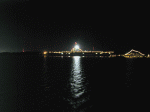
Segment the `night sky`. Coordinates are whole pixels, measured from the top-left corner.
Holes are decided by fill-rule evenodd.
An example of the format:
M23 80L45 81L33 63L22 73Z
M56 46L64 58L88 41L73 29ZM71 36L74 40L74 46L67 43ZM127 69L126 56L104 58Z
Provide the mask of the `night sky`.
M57 3L41 1L35 2L30 0L1 0L0 3L0 52L20 52L24 49L26 51L35 51L54 50L56 51L69 50L73 47L75 42L77 42L82 50L93 50L93 45L95 50L112 50L116 53L125 53L133 49L141 51L143 53L150 53L149 49L149 18L148 7L144 4L136 2L132 3L111 2L107 3L93 2L79 2L75 1L67 2L55 2Z

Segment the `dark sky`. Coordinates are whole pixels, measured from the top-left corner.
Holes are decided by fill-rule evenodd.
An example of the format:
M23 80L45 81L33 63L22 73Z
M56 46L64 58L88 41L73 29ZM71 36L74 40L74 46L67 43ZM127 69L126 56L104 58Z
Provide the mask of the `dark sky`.
M94 50L112 50L116 53L125 53L131 49L139 50L143 53L150 53L148 50L149 44L149 19L148 8L145 4L134 2L134 3L108 2L110 3L88 2L74 2L76 1L68 2L55 2L57 3L41 1L35 2L28 0L1 0L0 3L0 52L21 52L23 48L26 50L36 51L51 50L70 50L74 46L74 42L78 43L81 49L86 50L92 50L94 45Z

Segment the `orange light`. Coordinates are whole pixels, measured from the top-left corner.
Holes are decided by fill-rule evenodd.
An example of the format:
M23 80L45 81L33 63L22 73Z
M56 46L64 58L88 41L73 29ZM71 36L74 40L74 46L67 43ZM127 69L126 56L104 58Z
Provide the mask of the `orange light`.
M43 54L47 54L47 50L46 52L45 50Z

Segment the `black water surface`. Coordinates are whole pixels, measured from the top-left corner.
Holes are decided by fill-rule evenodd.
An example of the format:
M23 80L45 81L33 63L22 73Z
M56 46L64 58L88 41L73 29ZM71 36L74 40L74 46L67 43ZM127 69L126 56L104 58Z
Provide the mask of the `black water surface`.
M47 112L51 111L70 112L83 112L101 110L111 110L128 109L134 106L131 104L136 104L138 107L144 104L145 107L147 107L146 101L148 101L148 91L150 83L148 78L149 74L149 63L150 59L129 59L121 57L113 58L87 57L78 56L66 57L45 57L41 55L13 54L0 54L0 112L25 112L42 111Z

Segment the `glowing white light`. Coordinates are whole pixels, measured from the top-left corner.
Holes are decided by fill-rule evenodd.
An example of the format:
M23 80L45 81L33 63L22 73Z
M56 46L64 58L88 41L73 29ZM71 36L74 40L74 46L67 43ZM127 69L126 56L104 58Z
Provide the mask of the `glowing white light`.
M76 44L75 49L79 49L79 46L77 45Z

